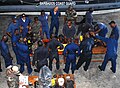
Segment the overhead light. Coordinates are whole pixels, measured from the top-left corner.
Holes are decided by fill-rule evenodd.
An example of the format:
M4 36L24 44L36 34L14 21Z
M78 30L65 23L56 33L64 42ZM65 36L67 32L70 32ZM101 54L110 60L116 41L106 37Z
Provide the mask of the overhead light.
M85 0L85 3L88 4L89 2L89 0Z
M23 0L20 0L20 3L23 4Z

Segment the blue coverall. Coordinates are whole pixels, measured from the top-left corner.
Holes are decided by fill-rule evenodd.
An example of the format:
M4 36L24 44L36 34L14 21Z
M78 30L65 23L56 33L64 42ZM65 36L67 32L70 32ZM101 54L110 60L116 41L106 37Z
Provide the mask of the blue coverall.
M119 30L117 26L115 26L112 30L110 37L111 36L113 36L114 35L116 40L118 41L119 37Z
M117 44L117 41L113 38L106 38L99 36L97 36L95 37L105 42L107 46L107 51L105 55L104 60L101 66L101 70L103 70L104 71L107 64L109 60L110 60L112 64L112 68L111 68L114 73L116 72L116 66L117 52L117 46L116 48Z
M19 25L23 27L22 34L23 39L25 37L26 37L27 32L28 34L28 28L27 27L30 23L31 21L27 16L25 22L21 19L23 18L21 16L19 20Z
M92 49L94 45L94 39L90 38L87 38L83 39L83 40L80 44L80 50L81 52L80 57L77 64L76 68L78 71L79 67L81 67L81 65L85 62L84 70L87 71L91 61L92 57Z
M88 24L92 25L93 19L92 12L88 12L90 11L86 12L85 21L85 23L90 23Z
M99 26L100 32L98 34L99 36L106 37L106 35L108 31L108 29L106 25L102 23L98 23L98 28Z
M32 70L30 62L30 59L29 52L30 54L29 49L27 45L23 43L16 43L17 49L18 49L18 53L20 57L20 64L21 68L20 66L20 72L23 73L24 71L24 64L26 63L29 75L30 73L31 75Z
M48 44L49 52L49 67L52 72L52 64L54 57L56 60L56 66L57 70L60 68L59 63L59 59L58 50L58 46L60 46L60 48L63 48L63 46L57 39L53 38Z
M63 52L63 55L66 56L66 60L65 67L64 71L68 74L69 73L70 63L72 66L71 67L72 73L73 75L76 68L76 55L80 53L80 50L78 45L74 43L69 43L71 44L68 44L65 48ZM78 52L78 53L75 52L79 51Z
M60 15L61 15L59 11L56 12L58 13L54 14L54 10L51 10L50 14L51 16L51 20L50 31L50 35L54 33L53 32L54 26L56 28L55 35L56 36L58 36L59 26L59 19Z
M12 21L12 24L11 22L7 29L7 32L11 33L11 35L13 35L15 30L18 29L19 29L19 24L17 20L15 25Z
M12 47L14 52L16 56L17 64L21 64L20 63L19 59L20 61L19 57L20 58L18 54L18 50L16 46L16 44L18 41L20 37L19 35L12 35L11 41L12 43Z
M8 46L4 41L1 41L0 44L1 55L3 56L5 62L5 66L6 68L11 65L12 65L12 61L11 57Z
M70 29L67 24L65 26L64 24L63 31L64 36L66 36L66 38L74 38L74 36L76 32L76 28L72 25L72 27Z
M45 33L47 38L49 39L50 37L49 30L48 19L48 15L46 14L43 16L38 16L38 18L42 25L42 32L44 37L44 33Z

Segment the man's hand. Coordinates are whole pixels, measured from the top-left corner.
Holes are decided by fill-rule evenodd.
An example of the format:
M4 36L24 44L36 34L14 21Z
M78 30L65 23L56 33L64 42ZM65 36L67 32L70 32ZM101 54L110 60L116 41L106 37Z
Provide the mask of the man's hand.
M95 36L95 33L94 32L90 32L90 35Z

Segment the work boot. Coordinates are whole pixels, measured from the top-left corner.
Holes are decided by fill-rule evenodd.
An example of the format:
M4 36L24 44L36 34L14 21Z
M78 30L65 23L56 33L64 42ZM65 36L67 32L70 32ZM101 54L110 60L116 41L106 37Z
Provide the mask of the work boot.
M111 66L110 70L114 73L115 73L115 72L112 68Z
M38 69L34 69L34 72L39 72L39 70Z
M103 71L100 65L98 67L100 71Z

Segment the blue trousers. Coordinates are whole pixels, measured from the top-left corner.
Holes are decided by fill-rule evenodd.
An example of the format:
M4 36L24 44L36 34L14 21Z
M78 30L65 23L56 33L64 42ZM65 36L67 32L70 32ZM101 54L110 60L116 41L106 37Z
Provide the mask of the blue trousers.
M45 33L48 40L50 37L49 31L49 27L42 27L42 33L44 37L44 33Z
M53 32L54 26L56 28L55 35L56 36L58 36L59 26L59 21L58 23L52 22L51 21L50 30L50 35L54 33Z
M33 73L32 72L31 64L30 63L30 58L29 61L26 62L27 69L29 74ZM23 61L24 62L20 61L22 62L20 65L20 72L23 73L24 71L24 66L25 62Z
M110 57L106 54L103 62L101 66L101 69L104 71L109 60L110 62L111 60L111 64L112 68L111 68L114 73L116 72L116 63L117 55Z
M71 69L73 74L76 68L76 59L75 55L70 55L68 56L67 56L66 60L65 69L64 69L67 74L69 73L69 70L71 64Z
M20 60L19 57L20 59L17 48L16 46L12 46L14 52L16 56L17 64L20 64Z
M57 70L60 68L59 63L59 57L58 52L50 52L49 57L49 68L52 72L52 64L54 57L56 61L56 66Z
M6 55L2 55L4 59L5 63L5 67L7 68L8 66L12 65L12 59L10 57Z

